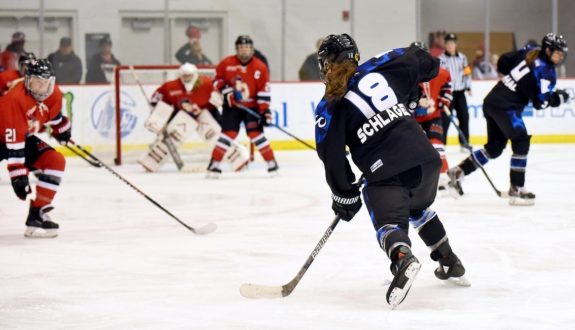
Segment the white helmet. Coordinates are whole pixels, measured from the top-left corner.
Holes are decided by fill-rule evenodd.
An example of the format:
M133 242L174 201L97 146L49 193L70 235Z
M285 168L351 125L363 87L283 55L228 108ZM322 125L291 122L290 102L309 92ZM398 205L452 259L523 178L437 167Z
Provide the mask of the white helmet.
M190 92L193 88L199 76L199 73L197 67L193 64L187 63L185 63L179 67L179 75L180 79L184 86L187 92Z

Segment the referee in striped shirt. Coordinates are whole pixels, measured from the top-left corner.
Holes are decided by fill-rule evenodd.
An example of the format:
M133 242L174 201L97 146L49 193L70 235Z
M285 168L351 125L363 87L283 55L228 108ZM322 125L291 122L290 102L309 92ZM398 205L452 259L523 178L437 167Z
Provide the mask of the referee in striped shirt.
M468 65L467 57L464 54L457 51L457 35L450 33L444 37L445 45L445 52L439 57L441 65L450 72L452 82L453 98L451 105L451 110L454 110L458 120L459 126L465 137L469 143L469 115L465 92L471 93L471 69ZM444 130L444 142L447 143L447 136L450 123L449 117L442 111L442 122ZM464 147L461 135L459 138L460 145Z

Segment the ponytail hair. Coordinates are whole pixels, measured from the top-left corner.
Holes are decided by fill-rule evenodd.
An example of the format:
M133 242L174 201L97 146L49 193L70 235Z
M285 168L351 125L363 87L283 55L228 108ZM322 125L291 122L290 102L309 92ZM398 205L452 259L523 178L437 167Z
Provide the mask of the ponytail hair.
M356 73L357 67L357 63L353 61L344 61L340 63L329 64L331 65L328 80L327 78L325 96L326 100L330 103L341 100L347 91L347 87L348 83L352 76Z
M540 51L539 47L528 52L525 57L525 60L529 67L532 67L533 65L533 64L539 55L541 50Z

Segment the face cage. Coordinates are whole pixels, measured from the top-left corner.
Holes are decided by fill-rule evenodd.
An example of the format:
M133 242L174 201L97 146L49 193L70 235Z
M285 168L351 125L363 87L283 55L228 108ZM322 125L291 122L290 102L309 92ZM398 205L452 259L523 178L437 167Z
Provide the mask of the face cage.
M47 98L53 93L55 82L55 78L54 76L50 76L50 78L46 78L38 76L32 76L26 75L25 78L25 87L28 92L31 96L32 95L37 102L41 102L45 100ZM49 81L48 90L44 93L37 93L33 91L32 90L30 85L31 81L31 77L36 77L36 78Z
M180 80L184 86L185 90L189 93L193 88L198 80L199 75L197 72L193 74L186 74L192 77L191 79L192 80L188 82L184 81L183 76L180 76Z

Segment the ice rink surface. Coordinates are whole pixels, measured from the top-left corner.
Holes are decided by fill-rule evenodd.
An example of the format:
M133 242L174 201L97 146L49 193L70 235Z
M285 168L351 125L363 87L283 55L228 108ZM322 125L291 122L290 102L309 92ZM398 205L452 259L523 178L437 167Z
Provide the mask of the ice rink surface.
M166 166L160 173L146 174L135 164L115 168L118 172L192 227L215 221L219 230L203 237L194 235L109 172L89 166L77 158L71 158L51 217L61 225L59 238L34 240L22 237L28 205L15 198L3 162L0 177L0 329L568 329L575 323L575 145L534 145L528 159L527 187L538 194L535 207L513 207L497 197L479 170L464 180L465 196L457 200L440 194L433 206L445 225L452 245L466 267L471 288L456 287L437 280L432 273L436 266L419 237L412 230L413 252L424 264L405 302L392 312L386 303L384 281L391 278L388 260L378 245L365 207L350 223L341 222L291 297L268 300L250 300L239 295L239 286L245 282L274 285L286 284L296 274L333 219L329 190L324 180L322 165L313 152L277 152L282 176L270 179L261 160L242 173L226 173L218 180L205 180L204 174L178 173L173 165ZM485 167L500 190L508 190L509 149L499 158ZM452 166L465 156L452 146L447 152Z

